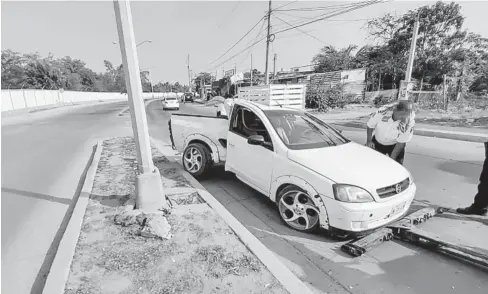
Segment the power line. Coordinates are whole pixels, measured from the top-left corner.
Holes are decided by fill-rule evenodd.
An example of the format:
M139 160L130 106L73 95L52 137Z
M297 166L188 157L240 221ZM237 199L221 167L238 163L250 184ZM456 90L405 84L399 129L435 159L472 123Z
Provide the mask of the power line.
M256 27L265 17L264 15L263 17L261 17L257 23L242 37L230 48L224 53L211 63L212 64L213 64L224 56L238 44Z
M215 66L210 70L208 71L213 71L214 69L219 67L229 61L238 56L248 49L253 47L258 44L265 39L266 39L266 36L255 42L249 46L245 48L239 52L235 54L229 58L222 62L216 66Z
M278 12L287 11L301 11L305 12L310 11L324 10L328 10L336 8L346 8L354 6L363 2L354 2L356 3L339 4L326 6L312 7L299 8L287 9L276 9L273 11L280 11Z
M294 28L297 30L307 35L324 44L324 45L327 44L318 38L298 28ZM284 20L280 18L275 15L275 19L276 18L281 21L287 24L291 27L292 27L294 26Z
M225 19L225 21L218 25L217 27L219 30L222 24L223 23L227 23L228 19L230 18L232 14L240 3L240 1L237 1L235 5L234 6L231 11Z
M325 13L323 13L312 18L307 18L305 19L312 20L317 20L317 19L322 17L322 20L324 16L329 16L334 13L343 11L345 10L340 10L344 8L337 8L340 6L344 6L344 4L339 5L332 6L330 6L335 8L335 10L334 11L330 11ZM303 25L301 24L305 25L307 22L303 20L302 21L298 21L293 24L294 26ZM354 4L346 4L349 6L353 5L354 6L358 6L357 3L352 3ZM364 4L368 2L366 1L362 2L359 2L359 4Z
M329 19L323 20L326 21L332 21L343 22L347 22L352 21L350 22L363 21L368 21L373 19L371 18L366 18L362 19L347 19L339 20L333 19L335 20ZM278 13L292 17L304 19L309 20L313 20L320 16L310 17L305 17L296 15L292 15L287 13L281 12L276 12Z
M273 11L277 11L279 9L292 4L298 1L299 0L294 0L296 1L292 1L288 3L282 5L276 8L271 10L273 13Z
M262 20L262 24L257 35L256 36L253 40L253 41L247 43L246 45L248 45L252 42L255 42L261 35L264 31L264 26L265 22L263 21ZM238 64L240 65L245 61L246 61L249 56L253 51L255 49L251 48L248 51L246 57Z
M362 8L368 6L381 2L383 1L379 0L373 0L375 1L370 1L361 5L358 5L354 7L341 11L333 13L332 14L315 20L300 24L301 25L296 25L290 28L279 31L274 33L275 35L283 32L307 25L323 20L336 16L344 14L348 12Z

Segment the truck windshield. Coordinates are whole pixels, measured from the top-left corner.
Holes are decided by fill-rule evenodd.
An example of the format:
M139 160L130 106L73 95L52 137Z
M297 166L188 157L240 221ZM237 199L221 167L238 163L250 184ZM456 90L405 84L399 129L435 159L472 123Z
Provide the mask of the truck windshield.
M292 110L269 110L264 112L280 137L287 147L293 150L319 148L342 145L351 141L343 136L337 131L319 119L305 112Z

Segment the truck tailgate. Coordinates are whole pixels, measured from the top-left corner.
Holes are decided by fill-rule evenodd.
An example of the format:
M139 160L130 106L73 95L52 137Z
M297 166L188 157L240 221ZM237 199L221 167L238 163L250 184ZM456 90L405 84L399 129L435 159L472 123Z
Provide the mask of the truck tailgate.
M211 116L184 114L172 114L169 123L170 137L172 142L173 148L180 152L183 152L187 144L193 140L198 140L206 142L209 145L213 152L217 150L220 161L225 160L226 151L226 147L225 143L227 139L227 134L229 125L229 121L224 118L219 118Z

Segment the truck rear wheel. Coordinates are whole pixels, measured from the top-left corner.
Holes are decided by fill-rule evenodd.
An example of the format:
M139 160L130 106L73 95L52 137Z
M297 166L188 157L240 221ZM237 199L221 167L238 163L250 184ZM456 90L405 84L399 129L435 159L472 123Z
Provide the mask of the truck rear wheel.
M196 178L203 178L207 174L208 170L211 166L210 159L211 161L211 156L210 151L207 146L199 143L191 143L184 150L182 158L184 169Z

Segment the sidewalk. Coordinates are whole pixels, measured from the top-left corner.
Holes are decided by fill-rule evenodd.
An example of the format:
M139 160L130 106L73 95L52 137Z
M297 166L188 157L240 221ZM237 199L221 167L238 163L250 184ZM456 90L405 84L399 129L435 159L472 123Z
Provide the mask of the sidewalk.
M153 159L161 174L166 196L171 205L170 211L148 214L134 209L135 161L135 144L131 137L109 139L100 144L99 163L94 160L93 165L96 171L88 199L79 198L87 203L82 215L75 212L70 223L79 221L79 239L69 225L65 235L76 236L73 246L74 256L57 256L70 251L63 247L64 236L44 288L45 294L90 292L105 293L301 293L307 293L307 287L261 243L224 209L220 208L218 202L207 192L196 186L196 181L184 172L180 166L171 162L153 147Z
M482 143L488 141L488 129L478 128L474 127L470 128L464 127L452 127L428 124L421 123L416 121L415 130L416 135L449 139ZM340 129L342 127L358 129L366 129L366 123L369 118L370 110L365 108L364 110L355 110L350 112L338 113L320 113L322 114L312 113L316 116L326 122L339 127Z

